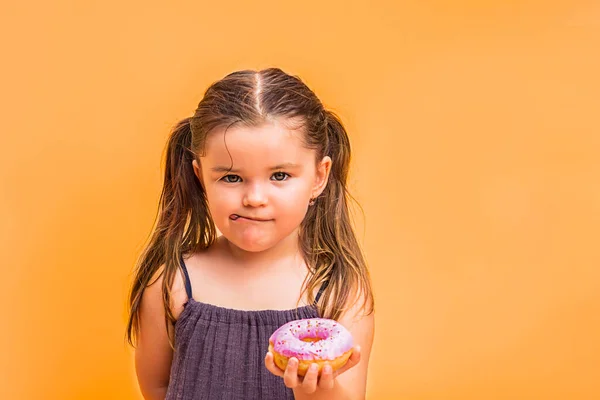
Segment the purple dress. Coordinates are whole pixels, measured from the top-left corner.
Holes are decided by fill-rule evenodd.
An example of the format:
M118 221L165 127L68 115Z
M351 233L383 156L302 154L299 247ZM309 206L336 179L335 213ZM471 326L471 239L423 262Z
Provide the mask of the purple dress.
M274 375L265 368L264 359L268 349L270 335L278 328L288 322L298 319L319 317L316 305L326 285L320 288L313 305L305 306L290 310L266 310L248 311L225 308L193 300L191 285L185 263L181 259L181 265L185 278L184 282L188 299L175 325L175 348L166 400L228 400L241 399L245 400L272 399L277 400L294 399L293 391L285 386L282 378Z

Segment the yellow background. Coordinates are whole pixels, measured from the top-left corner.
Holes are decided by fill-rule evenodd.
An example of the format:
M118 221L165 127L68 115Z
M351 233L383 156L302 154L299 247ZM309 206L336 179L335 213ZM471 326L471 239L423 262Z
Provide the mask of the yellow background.
M191 114L208 84L237 69L276 66L302 77L330 108L338 112L350 131L354 152L351 188L365 209L366 225L359 216L359 234L371 265L378 307L376 333L369 378L370 399L600 399L600 197L600 1L577 1L268 1L203 2L199 1L3 1L0 19L1 52L0 226L2 327L0 335L0 399L139 399L131 352L123 343L126 297L132 265L152 225L161 183L160 157L169 130L177 120Z

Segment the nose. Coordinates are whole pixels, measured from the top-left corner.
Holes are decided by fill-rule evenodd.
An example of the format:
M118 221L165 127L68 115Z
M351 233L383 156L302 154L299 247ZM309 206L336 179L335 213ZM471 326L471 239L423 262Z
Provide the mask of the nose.
M248 185L248 187L244 194L243 202L244 206L258 207L267 204L267 196L264 189L257 183L253 183L255 184Z

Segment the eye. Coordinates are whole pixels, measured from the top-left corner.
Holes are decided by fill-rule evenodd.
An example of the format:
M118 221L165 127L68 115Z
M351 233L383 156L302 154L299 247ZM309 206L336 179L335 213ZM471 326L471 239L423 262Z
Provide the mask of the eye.
M276 177L275 181L283 181L287 179L285 178L290 176L290 175L286 173L282 172L277 172L273 174L273 177ZM279 179L280 178L282 179Z
M228 183L238 183L240 178L238 175L234 175L230 174L231 175L227 175L221 178L221 180L223 180ZM232 178L232 177L236 179L237 180L232 180L228 178Z

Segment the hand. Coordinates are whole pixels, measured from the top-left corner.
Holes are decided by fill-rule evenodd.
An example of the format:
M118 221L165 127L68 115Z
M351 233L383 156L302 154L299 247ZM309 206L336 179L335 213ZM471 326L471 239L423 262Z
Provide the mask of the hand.
M335 378L339 375L358 364L360 360L360 346L353 347L353 351L346 364L341 368L333 372L330 365L324 365L322 373L320 377L318 375L318 365L315 363L310 366L304 377L298 375L298 360L294 357L290 357L285 371L281 370L274 362L272 352L267 352L265 359L265 366L270 372L277 376L283 377L285 385L289 388L296 389L300 389L305 393L309 394L313 393L318 389L332 389L334 386Z

